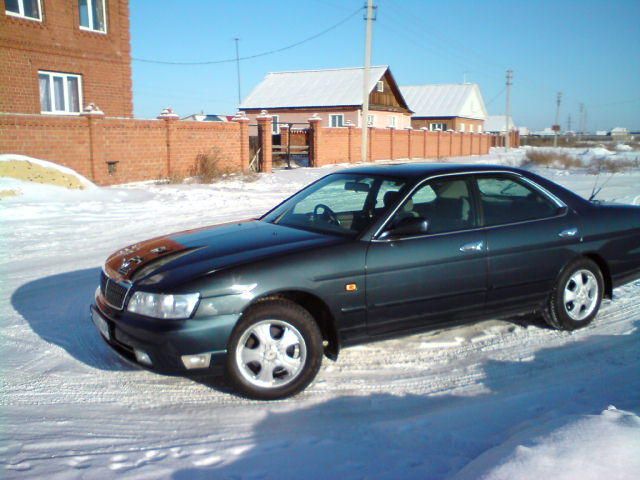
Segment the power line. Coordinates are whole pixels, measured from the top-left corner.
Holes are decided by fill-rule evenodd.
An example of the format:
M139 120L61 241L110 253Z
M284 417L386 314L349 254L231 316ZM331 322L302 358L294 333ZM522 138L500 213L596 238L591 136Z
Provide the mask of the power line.
M194 66L199 65L208 65L230 63L240 61L253 59L279 53L296 47L320 37L336 29L354 17L362 11L364 7L359 7L357 10L337 23L313 35L292 44L279 48L244 57L215 60L191 62L173 61L167 61L132 57L132 60L137 62L166 65L174 65L185 66L190 65Z

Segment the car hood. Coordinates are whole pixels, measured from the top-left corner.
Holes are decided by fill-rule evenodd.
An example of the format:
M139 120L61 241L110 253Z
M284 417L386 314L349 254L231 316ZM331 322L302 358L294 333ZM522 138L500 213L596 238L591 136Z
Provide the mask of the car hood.
M153 285L170 282L174 284L212 273L217 270L276 256L345 242L347 238L316 233L272 224L260 221L243 221L185 231L155 238L129 246L111 255L105 263L105 273L110 277L119 281L129 281L136 284Z

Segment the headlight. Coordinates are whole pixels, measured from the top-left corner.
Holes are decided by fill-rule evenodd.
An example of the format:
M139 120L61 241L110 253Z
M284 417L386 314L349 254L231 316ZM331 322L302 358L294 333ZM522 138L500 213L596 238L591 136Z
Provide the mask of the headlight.
M134 313L157 318L168 319L182 319L190 317L198 301L199 297L199 293L172 295L156 294L138 291L134 293L128 303L127 310Z

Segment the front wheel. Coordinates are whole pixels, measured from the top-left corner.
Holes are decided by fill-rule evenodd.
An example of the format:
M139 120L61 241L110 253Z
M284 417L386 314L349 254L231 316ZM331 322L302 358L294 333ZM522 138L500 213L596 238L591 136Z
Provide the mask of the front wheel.
M300 392L314 379L321 365L323 350L322 336L319 327L309 312L295 303L284 300L274 300L260 303L250 309L242 318L232 333L228 346L227 372L236 389L247 397L266 400L285 398Z
M573 330L587 326L596 316L600 307L604 289L604 283L602 274L597 264L589 259L584 258L575 261L568 266L560 276L543 312L544 318L549 325L559 330Z

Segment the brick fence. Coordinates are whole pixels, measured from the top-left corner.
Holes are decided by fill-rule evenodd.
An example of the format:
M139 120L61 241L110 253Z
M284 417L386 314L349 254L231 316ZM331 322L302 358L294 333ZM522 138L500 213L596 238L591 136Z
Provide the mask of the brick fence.
M177 115L167 112L154 120L106 117L100 112L93 111L83 115L70 117L21 114L0 114L0 153L22 154L51 161L71 168L101 185L107 185L193 174L199 156L208 154L217 159L217 168L222 171L249 171L249 120L243 116L236 117L232 122L203 122L179 121ZM368 143L368 160L425 159L488 154L490 146L504 146L504 138L494 135L451 132L431 132L426 130L369 128ZM359 162L361 158L361 130L351 125L340 128L321 127L321 119L313 116L309 121L309 149L310 165L316 167L330 164ZM266 114L257 118L259 138L259 171L270 172L272 168L272 117ZM511 146L519 147L519 137L515 131L511 139Z
M0 114L0 153L16 153L47 160L69 167L100 185L106 185L192 174L199 154L210 154L218 160L217 168L226 171L247 171L249 162L248 118L239 118L231 123L179 122L177 116L169 114L154 120L141 120L125 118L111 118L97 113L72 117L12 114Z
M447 157L479 155L486 155L491 147L504 146L504 137L488 134L452 132L434 132L423 129L416 130L410 129L375 128L369 127L367 157L369 161L405 159L437 159ZM321 127L322 119L311 117L309 121L309 149L310 165L315 167L339 163L352 163L361 161L361 129L351 125L339 128ZM270 171L272 162L271 151L271 116L266 112L257 118L261 152L260 159L261 171ZM511 146L515 147L519 146L519 137L517 132L511 132Z

